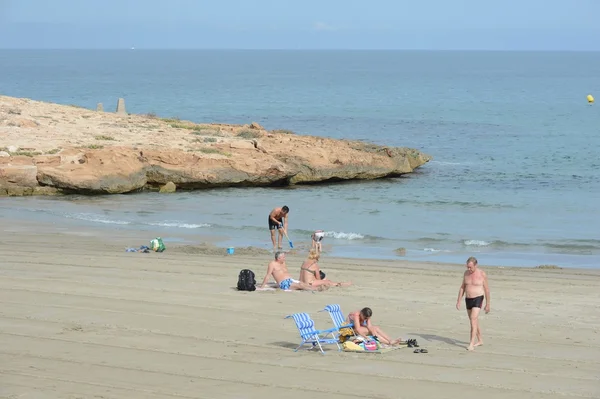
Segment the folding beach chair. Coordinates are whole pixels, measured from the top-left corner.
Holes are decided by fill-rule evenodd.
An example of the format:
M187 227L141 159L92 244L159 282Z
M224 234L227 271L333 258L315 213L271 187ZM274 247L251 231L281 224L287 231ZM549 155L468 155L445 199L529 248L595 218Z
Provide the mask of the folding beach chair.
M294 350L297 351L306 343L312 343L313 347L318 346L322 354L325 354L322 344L336 344L338 348L338 351L342 351L335 333L339 330L336 328L325 330L316 330L314 326L314 322L307 313L297 313L284 317L287 318L293 318L299 331L302 341L300 345ZM331 334L331 338L327 337Z
M342 313L341 308L339 304L329 304L324 309L319 311L320 312L324 311L328 312L332 320L335 327L339 330L346 328L350 328L355 335L356 334L353 328L353 323L351 322L347 324L346 319Z

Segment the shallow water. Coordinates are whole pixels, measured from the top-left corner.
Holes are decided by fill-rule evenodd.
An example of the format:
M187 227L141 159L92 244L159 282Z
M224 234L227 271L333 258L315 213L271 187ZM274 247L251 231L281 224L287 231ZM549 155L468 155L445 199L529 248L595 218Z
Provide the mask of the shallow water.
M175 116L196 121L258 122L268 128L286 128L302 133L414 147L434 156L434 161L407 177L368 182L275 189L219 189L165 196L151 194L55 199L30 198L0 199L0 218L30 220L103 229L145 229L150 234L159 229L175 240L193 240L198 233L216 235L223 245L249 245L270 246L265 218L271 208L285 204L291 208L290 239L305 244L314 228L327 230L326 247L331 255L395 258L394 249L404 246L410 259L463 262L470 254L480 257L481 263L531 266L550 263L565 266L594 267L600 266L600 213L595 209L600 199L600 107L587 105L585 95L600 90L600 53L537 53L356 51L278 51L0 51L0 85L3 94L92 107L103 101L106 110L122 95L130 112Z

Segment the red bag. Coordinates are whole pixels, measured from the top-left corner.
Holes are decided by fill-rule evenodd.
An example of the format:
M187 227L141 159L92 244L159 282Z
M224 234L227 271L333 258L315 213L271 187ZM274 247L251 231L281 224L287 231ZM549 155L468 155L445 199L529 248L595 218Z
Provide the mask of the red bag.
M372 340L368 341L365 341L364 343L364 347L366 351L373 351L378 349L376 341Z

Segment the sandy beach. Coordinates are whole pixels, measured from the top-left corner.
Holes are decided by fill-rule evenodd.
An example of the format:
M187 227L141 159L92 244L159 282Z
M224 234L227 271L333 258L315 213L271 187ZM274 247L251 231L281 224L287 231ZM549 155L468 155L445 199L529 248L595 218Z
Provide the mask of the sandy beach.
M124 237L99 238L83 233L6 229L0 241L0 398L304 398L470 398L600 398L600 270L554 270L487 267L482 257L479 265L488 273L492 297L492 313L480 317L486 345L467 353L468 326L465 311L454 309L464 265L322 258L321 266L332 280L352 280L356 286L319 293L268 291L244 293L234 290L240 268L254 269L258 282L263 278L269 256L211 256L185 253L170 245L164 253L126 253ZM283 317L294 312L310 312L319 328L331 328L327 314L317 312L330 303L339 303L345 313L368 305L374 310L374 321L395 337L416 338L430 353L417 355L407 347L385 354L356 354L337 352L333 345L324 356L316 351L292 352L300 340L293 322ZM288 256L288 266L296 277L304 253Z

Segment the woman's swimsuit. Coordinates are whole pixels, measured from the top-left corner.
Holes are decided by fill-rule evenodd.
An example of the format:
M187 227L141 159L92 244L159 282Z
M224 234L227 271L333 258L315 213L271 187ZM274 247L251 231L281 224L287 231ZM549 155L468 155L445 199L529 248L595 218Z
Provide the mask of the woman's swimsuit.
M302 272L303 271L306 271L310 273L314 276L314 280L309 283L309 285L312 285L315 279L316 280L317 280L316 273L316 271L310 269L310 267L318 262L313 262L312 264L305 268L306 267L301 267ZM322 272L320 272L321 280L325 279L324 278L324 273Z
M348 315L348 324L353 325L352 313ZM367 325L367 321L365 320L364 319L362 325L366 327ZM360 316L359 319L360 321Z
M306 267L301 267L301 270L306 271L310 273L316 278L316 271L310 269L311 266L317 263L315 262L312 263L312 264L305 268Z

